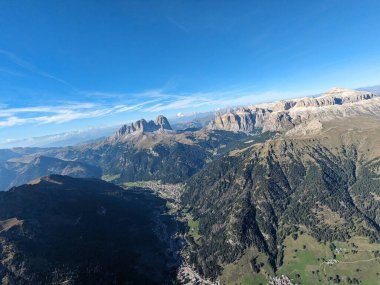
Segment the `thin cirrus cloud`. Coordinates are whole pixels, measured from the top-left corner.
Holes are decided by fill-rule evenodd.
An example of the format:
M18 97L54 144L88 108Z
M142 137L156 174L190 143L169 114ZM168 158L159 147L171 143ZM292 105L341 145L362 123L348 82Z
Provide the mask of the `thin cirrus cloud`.
M7 119L0 121L0 127L9 127L17 125L25 124L27 121L27 119L23 119L18 117L12 116L8 117L5 118Z
M173 94L163 89L149 90L142 92L133 94L127 93L112 93L97 91L87 91L79 90L70 83L49 73L40 70L32 64L22 59L13 53L0 49L0 55L6 58L11 62L25 71L33 73L71 88L71 92L83 98L89 98L93 103L71 102L63 104L59 106L46 106L16 107L10 108L0 104L0 127L10 127L18 125L33 124L59 124L82 119L90 119L110 116L117 114L138 111L143 116L149 117L154 113L164 112L177 114L179 112L186 112L197 109L201 109L211 111L221 108L257 103L263 98L270 100L294 96L294 93L273 92L262 94L253 93L248 90L236 89L220 91L187 93ZM9 70L0 70L0 72L9 72ZM16 75L24 76L22 74L13 74Z
M136 111L137 110L141 110L148 105L156 103L159 99L155 99L146 101L135 104L120 104L113 106L104 106L91 103L78 103L63 105L58 107L56 106L41 106L12 108L0 108L0 127L8 127L27 124L59 124L81 119L88 119L109 116L120 113Z
M88 119L106 116L111 114L131 111L139 109L147 102L131 105L119 105L108 107L97 106L96 104L88 103L75 104L57 107L53 106L42 106L18 108L4 108L0 109L0 120L0 127L9 127L17 125L30 124L58 124L81 119Z
M209 111L212 111L216 109L228 107L234 107L259 103L263 103L266 101L271 101L286 98L305 96L305 92L301 92L297 93L293 92L280 92L274 91L262 93L256 93L245 90L230 90L228 91L196 93L185 95L170 95L166 94L156 95L157 97L161 97L160 102L157 103L144 109L145 112L159 112L175 110L179 112L183 110L186 110L198 108L205 108ZM311 91L306 94L313 94Z
M212 100L204 99L206 98L187 97L183 97L176 100L172 102L158 103L152 106L145 109L146 112L160 112L168 110L175 110L191 108L200 107L200 106L209 105L211 106Z
M72 103L61 106L37 106L31 107L9 108L0 107L0 127L9 127L17 125L30 124L59 124L77 120L111 116L117 114L122 113L139 111L142 115L151 116L148 114L163 112L168 112L175 111L175 113L192 110L196 108L204 108L210 111L225 107L232 107L256 103L261 103L259 98L265 98L271 101L276 99L298 95L300 96L305 94L286 93L280 92L254 93L244 92L237 90L236 91L204 93L199 93L183 95L175 95L169 94L159 91L146 93L145 101L133 104L120 104L107 106L91 103Z
M76 89L73 85L66 81L58 77L46 72L40 70L32 64L24 60L13 53L12 52L1 49L0 50L0 55L6 57L9 61L27 71L52 80L58 82L71 88L75 90ZM21 76L25 76L25 74L17 73L6 70L7 71L13 75Z

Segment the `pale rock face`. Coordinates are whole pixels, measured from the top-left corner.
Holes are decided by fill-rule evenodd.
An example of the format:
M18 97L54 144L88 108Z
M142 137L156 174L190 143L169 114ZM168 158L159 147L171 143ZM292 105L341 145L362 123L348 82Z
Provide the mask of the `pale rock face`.
M367 114L380 116L380 98L370 92L353 90L341 88L332 88L321 96L317 97L307 97L299 99L287 100L283 100L268 104L264 104L236 109L225 114L216 114L214 121L210 123L209 128L222 130L233 131L252 132L256 130L271 131L287 131L301 124L300 128L310 121L315 120L325 121L335 119L333 118Z
M286 132L286 135L290 136L299 135L305 136L306 135L312 135L316 134L320 131L321 131L323 126L321 122L318 120L312 120L309 122L307 122L300 124Z
M296 103L292 101L286 101L282 100L280 101L275 103L272 110L275 111L284 111L288 110L293 107Z
M294 122L293 124L292 119L287 112L275 112L277 113L272 113L264 123L262 128L264 132L267 131L281 131L285 129L290 129L294 127Z

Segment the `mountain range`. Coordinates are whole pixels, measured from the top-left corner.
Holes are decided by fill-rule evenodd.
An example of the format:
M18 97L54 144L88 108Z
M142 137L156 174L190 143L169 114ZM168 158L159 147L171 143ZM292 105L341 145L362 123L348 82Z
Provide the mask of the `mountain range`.
M0 168L3 175L1 180L3 189L22 184L40 175L59 174L71 174L77 177L96 177L107 176L118 177L118 182L123 182L143 180L162 180L168 182L180 182L190 177L203 167L207 162L222 154L227 150L247 141L259 133L264 133L270 136L276 133L299 133L303 134L317 132L322 128L322 123L340 118L359 116L380 116L380 98L373 93L366 91L358 91L339 88L333 88L322 96L314 98L310 97L241 108L221 114L216 114L215 119L210 122L208 126L199 130L174 131L169 122L164 116L157 117L156 121L147 121L143 119L130 124L124 125L112 135L107 138L95 142L77 146L58 148L35 149L30 155L21 157L16 152L13 158L9 150L6 158L12 158L1 163ZM37 157L52 157L56 159L46 163L47 158L41 163ZM22 173L32 173L36 174L25 175ZM32 171L28 168L38 169ZM25 162L30 165L25 167ZM34 160L32 164L27 163Z
M162 259L153 280L146 279L147 284L173 281L173 271L180 271L180 282L187 284L201 283L208 284L266 284L275 277L292 280L290 284L378 284L380 247L380 98L372 91L333 88L320 96L294 99L237 108L216 114L206 126L179 130L172 127L167 118L159 115L155 121L141 120L125 125L108 137L94 142L70 147L0 150L0 187L4 190L18 186L0 194L4 209L1 217L5 228L1 233L9 238L2 248L12 248L27 260L36 253L31 253L35 239L43 245L46 231L53 236L67 229L66 217L57 227L44 222L48 215L68 215L58 201L67 201L69 209L102 204L97 199L104 196L118 197L115 202L120 208L114 217L115 221L133 213L124 213L123 202L128 209L130 199L121 194L142 196L137 213L144 207L148 219L156 220L157 206L164 212L170 208L170 221L177 221L175 232L161 245L164 252L176 235L181 237L185 243L174 251L180 251L181 257ZM47 268L43 278L71 277L74 283L80 280L93 280L82 272L98 272L93 268L103 267L108 258L94 259L94 266L87 270L79 259L69 263L63 254L57 264ZM16 258L11 260L0 273L12 283L31 277L38 281L42 277L33 275L34 261L25 265L25 275L19 274L23 265ZM31 208L45 190L53 192L37 212L16 210ZM151 235L131 221L124 225L126 233L133 230L135 237ZM106 269L108 281L116 282L120 276L119 267ZM147 257L131 261L139 268L152 265ZM52 249L43 249L41 259L49 263L49 255L57 253ZM23 236L29 220L34 222L28 225L34 235ZM74 234L80 236L92 230L86 226ZM103 230L113 235L116 228L104 226ZM90 247L80 242L74 246L83 247L87 255ZM101 178L130 190L125 190L95 178ZM139 276L141 272L131 267L130 275ZM115 242L110 241L112 251L120 246ZM147 255L153 254L150 247L145 244ZM50 210L43 215L39 211L46 207ZM27 246L17 247L21 239ZM144 189L136 189L135 185L144 185ZM50 209L48 203L57 205ZM99 187L107 190L96 192ZM6 205L14 205L18 205L8 209ZM128 245L121 245L126 251ZM51 273L59 271L55 277Z

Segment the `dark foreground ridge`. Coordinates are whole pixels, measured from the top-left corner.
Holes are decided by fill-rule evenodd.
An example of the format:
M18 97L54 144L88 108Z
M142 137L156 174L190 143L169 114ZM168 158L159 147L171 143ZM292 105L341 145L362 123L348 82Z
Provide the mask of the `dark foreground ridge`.
M160 232L165 229L167 236L173 230L171 218L165 214L165 201L146 191L131 189L127 191L115 185L96 179L81 179L65 176L51 175L22 186L0 193L0 247L1 253L0 278L4 284L168 284L175 273L176 263L169 249L169 244Z

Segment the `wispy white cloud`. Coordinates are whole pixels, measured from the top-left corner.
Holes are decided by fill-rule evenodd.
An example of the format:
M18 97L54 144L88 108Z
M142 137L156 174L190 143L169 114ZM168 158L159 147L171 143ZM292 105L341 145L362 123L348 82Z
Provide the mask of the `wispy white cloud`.
M145 111L150 112L160 112L170 110L177 110L191 108L195 108L211 104L214 101L206 98L198 97L187 96L181 97L176 96L175 98L170 98L175 100L168 102L164 102L156 104L145 109Z
M175 95L163 93L156 94L155 96L160 99L158 103L144 108L143 111L153 113L169 111L174 110L178 112L191 110L195 110L198 108L205 108L211 111L221 108L242 106L247 105L255 104L294 97L304 96L306 93L284 92L273 91L260 93L244 90L236 90L227 90L211 92L200 92L182 95Z
M26 123L26 119L24 119L14 116L6 117L6 119L1 121L0 122L0 127L10 127L16 125L20 125Z
M169 22L182 31L186 33L190 32L189 31L189 29L182 24L177 20L172 17L169 17L168 15L167 19Z
M210 92L181 93L169 92L165 88L149 90L138 93L118 93L98 91L85 91L77 89L71 84L65 80L49 73L40 70L32 64L28 62L11 52L0 49L0 56L4 57L17 66L22 68L26 73L30 72L70 87L72 93L77 94L81 98L87 98L95 103L81 102L69 102L58 104L54 106L46 105L15 107L0 106L0 127L10 127L18 125L33 124L59 124L77 120L103 117L122 113L139 111L142 116L149 116L155 113L180 113L194 111L200 108L212 111L220 108L237 106L257 103L264 98L271 100L290 96L287 94L278 92L260 93L253 93L249 91L236 89ZM172 19L168 19L180 28L182 27ZM0 68L0 72L9 72L8 70Z
M129 95L125 93L103 92L105 91L79 91L80 94L86 97L94 99L120 99L124 98Z
M22 77L26 77L26 74L12 70L8 69L9 68L0 67L0 73L13 76Z
M136 104L124 104L113 106L106 106L89 103L79 103L56 106L38 106L14 108L0 108L0 127L9 127L17 125L32 124L59 124L81 119L88 119L102 117L125 112L130 112L138 110L148 104L156 102L156 100L150 100Z
M70 104L62 106L38 106L26 107L2 109L0 107L0 112L4 112L13 114L20 113L33 113L42 112L51 113L60 112L66 110L87 109L94 108L96 105L92 103L72 103L74 104Z
M87 142L92 140L111 135L119 126L98 126L96 127L88 127L81 129L73 130L66 132L34 137L20 138L8 138L0 142L0 148L23 147L39 147L62 146L75 145L75 144Z
M183 112L195 111L200 108L208 109L210 111L216 110L220 108L233 107L271 101L286 98L303 96L304 93L277 92L255 93L238 90L232 91L212 92L203 92L182 95L165 93L160 91L150 91L139 95L144 94L139 103L131 104L102 105L91 103L77 103L73 102L57 106L40 106L13 108L0 107L0 127L9 127L17 125L30 124L59 124L82 119L87 119L103 117L121 113L139 111L143 116L155 113L175 112L175 114Z
M25 70L43 77L53 80L69 87L73 89L76 89L73 85L59 77L53 75L47 72L39 70L39 69L32 64L24 60L18 56L13 53L12 52L0 49L0 55L4 56L10 61L16 65L24 69Z
M12 62L17 65L25 69L30 70L34 69L34 66L26 61L17 56L13 53L12 52L1 49L0 50L0 55L2 55L6 57Z
M77 120L90 119L111 116L118 114L131 112L138 112L143 117L149 117L159 113L166 115L185 114L196 111L200 109L204 110L213 111L222 108L253 104L262 102L264 97L267 101L289 97L294 94L279 92L256 93L246 90L235 88L228 90L211 91L205 92L182 93L167 91L173 88L170 84L163 88L154 89L136 93L120 92L88 91L81 90L76 88L72 84L61 78L41 70L32 64L26 61L12 52L0 49L0 57L3 57L15 65L15 71L0 68L0 72L16 76L27 76L30 74L37 75L63 85L70 87L70 94L88 102L60 102L55 105L41 105L14 107L0 104L0 128L31 124L39 125L54 124L61 124ZM167 19L173 24L186 32L186 27L182 27L181 24L173 19ZM40 95L38 91L32 96L36 98ZM18 73L20 69L22 73Z

